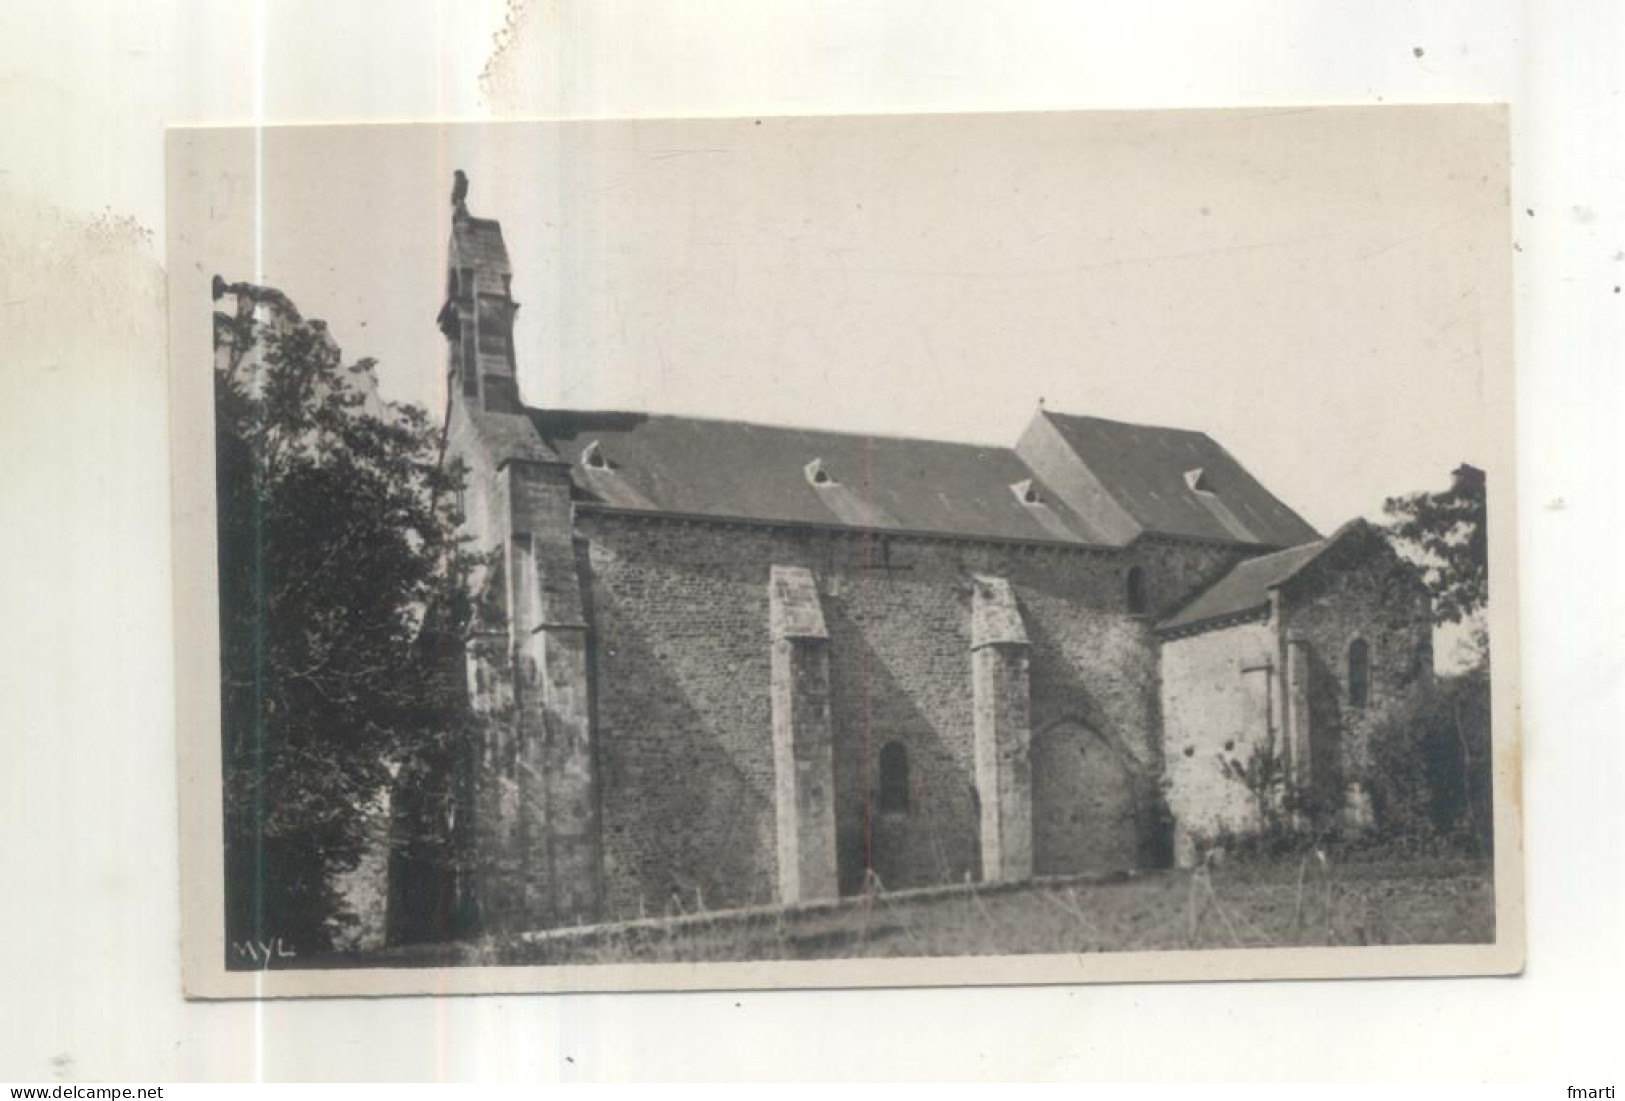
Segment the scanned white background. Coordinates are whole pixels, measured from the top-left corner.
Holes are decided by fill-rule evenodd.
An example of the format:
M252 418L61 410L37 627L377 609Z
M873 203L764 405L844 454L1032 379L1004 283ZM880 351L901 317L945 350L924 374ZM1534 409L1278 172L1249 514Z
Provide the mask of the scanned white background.
M0 150L0 515L6 518L0 586L0 858L8 902L0 911L0 1078L631 1076L1531 1077L1571 1081L1617 1077L1617 993L1622 976L1622 660L1618 470L1624 469L1617 363L1625 324L1625 170L1618 5L1601 0L1535 7L1504 1L1410 3L924 3L533 3L511 19L499 4L115 4L27 1L1 11ZM1529 973L1521 979L318 1002L204 1005L180 1001L162 279L163 123L571 116L661 116L1465 100L1513 102L1515 272L1518 279Z

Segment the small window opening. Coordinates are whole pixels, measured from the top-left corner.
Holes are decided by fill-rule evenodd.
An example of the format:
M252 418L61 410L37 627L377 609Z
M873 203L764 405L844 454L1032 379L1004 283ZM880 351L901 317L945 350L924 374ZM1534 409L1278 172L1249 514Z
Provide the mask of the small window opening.
M1126 577L1126 603L1129 615L1145 615L1148 610L1148 595L1144 569L1137 565L1130 568Z
M879 758L879 805L882 812L907 812L909 808L909 767L906 747L898 742L890 742L882 748Z
M805 475L811 484L818 487L824 487L837 484L827 470L821 459L814 459L804 467Z
M478 361L475 351L475 344L472 326L464 326L461 331L461 350L460 367L462 372L463 390L465 396L475 397L479 396Z
M594 440L582 451L582 461L586 467L598 470L605 470L609 468L609 464L604 455L599 441Z
M1198 467L1185 472L1184 477L1189 488L1198 492L1212 492L1210 482L1204 468Z
M1348 695L1350 706L1358 708L1365 708L1369 701L1370 679L1370 666L1369 647L1364 639L1356 639L1350 645L1348 653Z
M1041 503L1042 498L1034 482L1030 479L1026 479L1012 485L1011 489L1022 502L1029 505L1035 505Z
M478 347L479 352L495 356L505 356L509 353L511 316L505 312L499 299L489 295L480 295L477 313Z

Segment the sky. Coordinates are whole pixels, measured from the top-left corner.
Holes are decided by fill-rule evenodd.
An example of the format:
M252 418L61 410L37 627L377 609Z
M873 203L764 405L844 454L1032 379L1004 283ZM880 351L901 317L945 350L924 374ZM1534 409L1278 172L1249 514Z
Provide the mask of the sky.
M1444 486L1463 460L1500 473L1510 446L1510 296L1505 113L1493 107L1358 108L833 117L186 130L169 135L171 294L199 307L173 345L207 355L210 275L272 284L329 325L349 358L376 357L384 396L440 407L445 353L433 321L442 300L452 170L470 175L469 210L501 221L514 267L520 390L531 406L665 412L1011 445L1037 408L1206 430L1322 532L1356 515L1378 516L1385 496Z

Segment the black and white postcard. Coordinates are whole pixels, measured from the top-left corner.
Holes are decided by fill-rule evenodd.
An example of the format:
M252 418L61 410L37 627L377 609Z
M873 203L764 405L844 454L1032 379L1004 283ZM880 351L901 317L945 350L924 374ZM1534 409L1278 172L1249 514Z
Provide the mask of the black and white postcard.
M1497 106L1433 106L184 129L169 132L169 257L186 990L203 997L1511 973L1523 960L1507 118Z

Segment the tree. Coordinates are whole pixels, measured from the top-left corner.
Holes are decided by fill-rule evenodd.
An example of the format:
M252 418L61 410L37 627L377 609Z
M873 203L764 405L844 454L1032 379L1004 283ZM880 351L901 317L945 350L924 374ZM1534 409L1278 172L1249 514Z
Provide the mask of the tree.
M1421 565L1432 599L1435 625L1462 624L1472 627L1464 649L1470 662L1465 669L1427 685L1425 690L1373 724L1369 742L1372 759L1371 792L1378 821L1390 834L1444 839L1483 854L1492 846L1491 688L1485 615L1488 599L1488 537L1486 476L1482 470L1465 463L1453 471L1449 490L1391 498L1384 503L1392 534L1401 549Z
M1433 612L1436 625L1474 620L1486 608L1488 580L1488 537L1486 479L1484 471L1465 463L1452 472L1452 484L1446 491L1418 493L1386 499L1384 506L1392 536L1420 563L1433 598Z
M369 812L376 814L396 774L424 771L421 760L445 752L463 722L463 704L434 671L420 641L430 615L439 631L455 634L467 614L464 593L470 561L457 536L461 472L442 465L439 432L423 408L377 402L366 361L347 367L321 323L304 321L281 295L237 284L238 315L217 314L216 437L227 924L229 940L281 938L302 954L325 948L345 916L333 877L357 864L366 841ZM277 307L276 324L260 322L241 304L254 292Z

